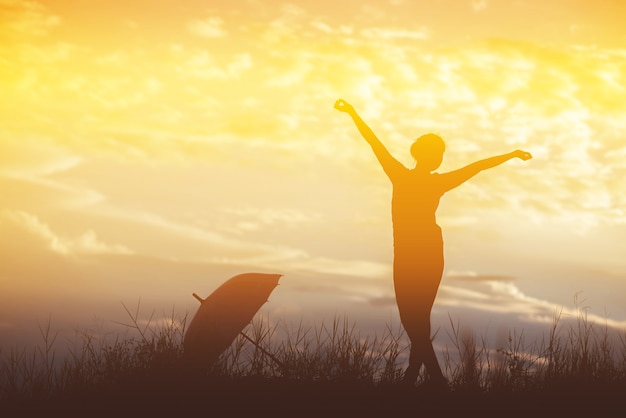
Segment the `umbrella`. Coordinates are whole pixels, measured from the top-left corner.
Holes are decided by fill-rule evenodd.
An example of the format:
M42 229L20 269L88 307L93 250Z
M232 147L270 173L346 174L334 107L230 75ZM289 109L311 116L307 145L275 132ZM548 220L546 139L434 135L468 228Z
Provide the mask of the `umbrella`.
M281 274L252 273L244 273L234 276L226 281L207 297L203 299L194 293L193 296L200 301L201 305L190 323L183 340L184 355L192 364L209 366L228 348L240 333L250 340L242 331L252 320L254 316L263 304L267 301L270 294L277 285Z

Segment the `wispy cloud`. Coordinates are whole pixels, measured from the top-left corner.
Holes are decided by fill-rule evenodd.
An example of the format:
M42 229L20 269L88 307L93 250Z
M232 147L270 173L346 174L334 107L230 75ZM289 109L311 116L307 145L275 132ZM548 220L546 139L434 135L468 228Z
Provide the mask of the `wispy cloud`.
M487 0L471 0L471 6L474 11L477 12L481 11L487 8L488 7L488 3Z
M57 26L61 23L61 18L49 12L41 2L25 0L0 0L0 11L3 17L2 32L13 32L21 36L34 37L40 37L48 35L51 29Z
M466 282L508 282L513 281L516 279L512 276L500 275L480 275L476 273L472 272L463 273L451 272L446 273L446 278L453 281Z
M320 216L294 208L245 208L239 209L229 208L225 208L220 211L229 214L234 215L241 220L234 220L234 225L238 225L244 229L252 229L257 230L261 228L265 228L277 225L288 227L304 223L310 223L319 220Z
M19 225L45 242L51 251L64 256L69 256L85 254L121 254L126 255L134 253L130 249L122 245L116 244L107 244L101 241L93 230L88 230L76 238L63 237L53 231L47 224L43 222L35 215L21 211L16 211L12 212L5 212L4 217Z
M48 135L32 135L34 136L12 141L5 139L0 141L0 175L20 177L37 177L41 178L68 171L80 164L83 159L79 154L56 144L54 139ZM7 131L4 135L11 135Z
M194 20L188 23L187 27L190 32L195 35L206 38L219 38L223 37L227 35L227 33L224 29L223 20L218 17L210 17L200 20Z
M418 30L414 30L390 28L368 28L361 31L362 36L366 38L372 38L381 41L390 41L403 39L410 40L426 40L430 38L431 34L429 29L425 28Z
M486 279L479 287L467 288L460 286L442 285L435 305L444 310L448 308L459 308L473 310L487 317L492 314L513 315L519 319L532 324L547 325L554 323L555 313L559 312L564 320L577 319L581 314L583 307L565 307L551 301L527 295L512 282L505 280L490 280ZM622 330L626 325L626 320L617 320L589 312L584 312L587 320L600 326L608 326L617 330Z
M208 51L202 50L196 52L191 56L182 64L177 66L177 72L184 77L192 77L204 80L220 79L225 80L238 78L244 72L252 67L252 58L250 54L246 53L236 54L228 58L227 62L223 64L217 61L213 55Z
M295 260L287 263L288 267L293 269L317 272L321 274L327 274L356 277L377 278L384 277L390 273L390 266L386 264L364 260L343 260L326 257L314 257L316 256L300 260Z

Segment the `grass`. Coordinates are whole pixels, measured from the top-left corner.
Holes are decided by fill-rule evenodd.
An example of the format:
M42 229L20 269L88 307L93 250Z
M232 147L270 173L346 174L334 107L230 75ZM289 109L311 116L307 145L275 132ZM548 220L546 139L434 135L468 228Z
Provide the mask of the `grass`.
M511 332L505 345L496 349L489 348L484 338L477 341L473 335L461 334L459 325L450 320L447 334L451 343L443 352L443 367L451 387L450 393L435 393L403 387L400 382L408 348L402 329L387 328L382 336L362 336L355 323L338 319L316 326L275 324L258 317L207 372L188 368L183 361L182 343L187 317L177 318L174 312L159 324L153 323L153 314L145 324L139 321L139 303L134 311L125 307L130 337L100 338L89 332L78 332L78 344L62 358L57 357L55 347L57 335L51 331L50 321L40 328L42 345L29 351L14 349L0 351L0 411L41 413L50 411L102 413L152 411L156 412L194 410L202 412L269 410L301 415L346 411L377 415L390 412L435 410L445 412L477 410L495 412L590 410L623 410L623 397L626 392L626 337L620 334L618 345L612 344L608 329L588 321L585 311L581 310L574 324L562 324L560 313L556 315L545 339L527 344L523 333Z

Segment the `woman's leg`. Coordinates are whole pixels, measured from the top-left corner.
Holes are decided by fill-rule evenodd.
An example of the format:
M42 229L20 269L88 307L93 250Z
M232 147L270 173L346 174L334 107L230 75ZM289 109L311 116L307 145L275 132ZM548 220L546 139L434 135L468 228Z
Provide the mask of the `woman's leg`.
M419 344L411 338L410 340L410 347L409 362L408 366L405 371L403 377L403 383L410 385L414 385L419 375L420 370L423 364L423 354Z
M412 236L407 240L394 239L394 261L393 268L395 293L401 321L411 343L409 365L403 378L406 383L414 384L422 365L426 367L430 379L436 381L445 381L432 345L430 318L431 312L443 273L444 265L443 243L440 234L416 240Z
M437 384L442 384L447 385L447 382L443 374L437 358L433 348L432 341L428 337L428 341L424 343L424 364L428 373L431 382Z
M402 323L406 333L410 340L410 347L409 364L404 374L403 382L409 384L414 384L419 374L422 365L424 365L430 379L435 382L446 382L437 359L430 336L430 324L429 311L405 309L401 309L400 314Z
M440 382L445 380L432 345L430 316L441 278L442 268L442 263L423 264L416 270L414 261L408 265L394 261L394 285L401 322L411 343L409 359L409 365L405 372L403 382L414 385L423 364L432 381Z

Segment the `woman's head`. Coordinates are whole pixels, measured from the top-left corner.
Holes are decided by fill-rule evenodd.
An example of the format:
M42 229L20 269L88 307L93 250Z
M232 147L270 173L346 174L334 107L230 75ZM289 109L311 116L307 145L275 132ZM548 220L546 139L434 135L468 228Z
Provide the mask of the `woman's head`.
M445 148L445 143L441 137L432 133L428 133L417 138L411 146L410 151L417 164L417 166L430 172L436 170L440 165L442 161Z

